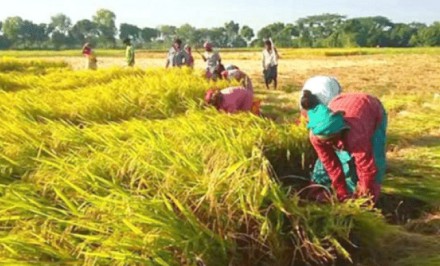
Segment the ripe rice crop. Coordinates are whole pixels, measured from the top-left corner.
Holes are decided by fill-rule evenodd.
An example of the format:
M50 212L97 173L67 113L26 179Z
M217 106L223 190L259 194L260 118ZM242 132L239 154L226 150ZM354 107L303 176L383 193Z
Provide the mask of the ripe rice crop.
M36 74L42 74L51 69L69 68L68 64L62 61L54 61L32 60L22 60L11 58L5 58L0 60L0 72L19 72L21 73L26 72L30 72Z
M288 265L295 262L318 264L332 263L339 259L351 261L351 248L360 244L363 250L377 248L384 237L396 230L387 226L381 214L361 201L323 205L304 201L293 189L279 184L276 174L277 158L283 158L300 168L303 159L311 154L307 130L302 126L279 124L250 114L226 115L202 106L204 91L213 86L228 86L224 83L213 84L204 80L201 73L185 69L162 70L112 69L93 71L73 71L68 68L41 63L43 71L36 75L32 71L12 72L1 75L0 121L0 262L9 264L32 263L40 264L131 265L193 265L200 262L210 265ZM17 69L25 69L29 62L17 62Z

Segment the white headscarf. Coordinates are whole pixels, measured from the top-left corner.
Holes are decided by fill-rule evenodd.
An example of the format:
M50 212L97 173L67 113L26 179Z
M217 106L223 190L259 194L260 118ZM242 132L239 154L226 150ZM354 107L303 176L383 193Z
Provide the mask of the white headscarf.
M331 100L337 96L342 92L342 88L336 78L327 76L316 76L307 80L302 89L300 99L303 95L302 91L309 90L313 94L317 96L317 97L321 103L327 106Z

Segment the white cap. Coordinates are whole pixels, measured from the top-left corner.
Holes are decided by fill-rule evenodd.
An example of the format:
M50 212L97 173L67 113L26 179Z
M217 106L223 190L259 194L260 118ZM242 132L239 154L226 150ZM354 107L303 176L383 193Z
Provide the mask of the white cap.
M338 96L342 92L342 88L336 78L328 76L316 76L307 80L303 87L302 92L305 90L309 90L312 94L316 95L321 103L327 106L334 97ZM303 93L299 96L302 97Z

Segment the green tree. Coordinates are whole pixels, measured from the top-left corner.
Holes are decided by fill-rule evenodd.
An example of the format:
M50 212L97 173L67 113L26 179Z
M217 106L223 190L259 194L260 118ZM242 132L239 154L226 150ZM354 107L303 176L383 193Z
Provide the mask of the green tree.
M0 21L0 49L5 49L9 48L11 44L10 45L10 41L3 35L2 27L3 29L3 23L4 22Z
M99 32L98 33L97 25L93 22L89 20L85 19L79 21L74 25L69 33L69 34L74 41L75 45L81 45L85 43L86 42L94 42L97 40Z
M4 36L9 40L15 45L19 43L22 37L21 35L22 31L23 24L24 22L22 18L18 16L14 16L16 17L9 17L3 22L2 29Z
M344 41L344 46L357 46L364 47L389 46L390 33L394 25L388 18L379 16L375 17L370 17L358 18L350 19L346 21L342 28Z
M417 34L417 29L414 28L407 24L399 23L398 24L394 24L394 25L389 34L389 46L396 47L406 47L410 46L410 39L411 41L413 35Z
M231 20L224 25L225 33L227 37L227 46L233 46L233 42L234 43L236 38L239 36L239 32L240 28L239 24Z
M153 39L159 37L160 32L159 31L159 30L152 28L146 27L141 30L141 36L144 42L148 43L152 42Z
M93 17L93 21L96 25L99 33L98 39L99 37L99 42L104 44L104 46L109 47L115 47L116 40L115 39L116 34L117 30L115 22L116 18L116 14L111 11L106 9L99 9Z
M276 45L280 47L290 47L293 45L292 38L299 33L297 29L293 24L286 24L279 22L278 23L274 23L266 26L260 30L257 34L258 39L260 40L259 44L261 45L264 40L267 39L272 38Z
M176 30L176 33L178 37L182 39L182 40L192 44L196 44L200 39L200 31L199 31L194 27L189 24L184 24Z
M64 35L64 34L57 31L55 31L51 33L50 38L51 43L55 49L59 49L67 47L72 47L73 45L72 40L73 39L68 36Z
M220 47L228 47L229 45L229 39L226 33L226 29L223 27L214 27L216 28L206 29L201 29L199 30L202 42L204 41L208 41L212 42L215 46Z
M21 44L26 48L31 48L35 47L42 48L42 46L48 39L47 31L46 30L48 26L47 24L36 24L31 21L27 20L24 20L21 26L20 31Z
M297 21L298 29L299 41L302 45L315 47L330 46L337 46L339 34L334 34L340 30L346 18L346 17L341 15L335 14L330 14L325 14L313 16L309 16L305 18L302 18Z
M49 25L53 28L53 32L54 31L67 35L70 29L71 29L72 23L71 19L64 14L61 14L61 13L51 17L51 21Z
M417 34L416 39L417 41L412 40L412 43L414 43L420 46L440 46L440 22L436 22L431 25L432 26L421 28Z
M69 37L69 33L71 29L72 25L71 19L65 15L63 14L58 14L56 15L51 17L51 21L48 28L51 42L53 45L55 49L60 49L62 47L68 47L73 46L71 42L72 42L72 38Z
M255 36L253 29L246 25L245 25L241 28L240 32L240 36L244 38L247 42L250 42Z
M418 46L422 45L420 42L419 34L424 28L429 27L425 24L421 23L413 23L415 22L409 24L409 26L415 30L415 33L411 38L409 42L409 45L412 46Z
M239 36L237 37L236 37L234 41L231 44L232 47L239 48L247 47L248 45L247 41L243 38L244 37Z
M141 29L138 27L134 25L125 23L123 23L120 25L119 32L119 39L122 40L126 39L127 38L137 39L141 37Z
M169 25L163 25L159 27L159 30L162 38L165 42L170 43L175 39L177 35L176 30L177 32L177 28L175 26Z

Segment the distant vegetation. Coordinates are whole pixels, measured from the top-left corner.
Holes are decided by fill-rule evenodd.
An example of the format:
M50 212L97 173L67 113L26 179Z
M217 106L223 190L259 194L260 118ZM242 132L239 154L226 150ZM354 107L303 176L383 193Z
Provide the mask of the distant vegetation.
M139 48L154 49L162 49L170 45L173 39L178 37L195 46L200 46L205 39L213 42L219 47L228 47L233 48L261 46L264 39L271 37L279 47L311 48L342 47L405 47L428 46L440 46L440 22L436 22L431 25L420 23L395 23L383 16L352 18L336 14L326 14L301 18L294 23L285 23L279 22L268 25L256 32L248 26L231 21L226 23L222 26L213 28L195 28L189 24L185 24L178 27L171 25L163 25L156 27L141 27L121 22L118 29L115 22L116 14L110 10L100 9L91 19L84 19L73 23L71 19L62 13L51 17L50 22L37 24L17 16L6 18L0 25L0 49L77 49L86 42L90 42L100 48L116 48L122 45L121 39L131 37Z

